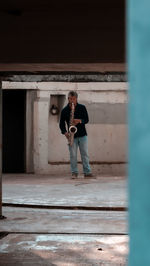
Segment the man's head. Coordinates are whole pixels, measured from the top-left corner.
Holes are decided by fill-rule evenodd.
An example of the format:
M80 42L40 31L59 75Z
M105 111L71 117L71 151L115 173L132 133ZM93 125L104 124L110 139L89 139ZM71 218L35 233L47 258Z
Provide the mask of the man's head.
M68 94L68 100L69 104L74 103L76 106L77 102L78 95L76 91L70 91Z

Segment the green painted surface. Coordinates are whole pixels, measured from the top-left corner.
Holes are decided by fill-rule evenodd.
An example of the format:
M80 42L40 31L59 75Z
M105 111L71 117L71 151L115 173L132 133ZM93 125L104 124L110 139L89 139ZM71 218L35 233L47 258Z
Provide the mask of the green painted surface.
M129 79L130 84L129 93L129 162L129 210L130 208L129 217L130 247L129 264L131 266L150 266L150 0L128 0L127 15L128 13L128 43L127 41L128 49Z

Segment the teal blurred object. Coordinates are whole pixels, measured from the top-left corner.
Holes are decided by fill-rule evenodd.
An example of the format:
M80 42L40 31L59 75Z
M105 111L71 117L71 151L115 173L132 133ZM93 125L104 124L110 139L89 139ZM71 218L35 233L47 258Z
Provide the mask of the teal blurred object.
M127 0L127 56L129 76L129 110L128 114L129 122L129 223L130 245L129 266L150 266L150 0Z

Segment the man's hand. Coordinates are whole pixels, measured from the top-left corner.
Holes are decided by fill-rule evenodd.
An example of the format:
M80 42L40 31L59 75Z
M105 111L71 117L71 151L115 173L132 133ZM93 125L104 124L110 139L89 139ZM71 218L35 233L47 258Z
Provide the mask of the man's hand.
M65 136L68 140L69 136L69 133L67 132L66 131Z
M82 119L75 119L74 118L73 123L75 126L83 121L80 120Z

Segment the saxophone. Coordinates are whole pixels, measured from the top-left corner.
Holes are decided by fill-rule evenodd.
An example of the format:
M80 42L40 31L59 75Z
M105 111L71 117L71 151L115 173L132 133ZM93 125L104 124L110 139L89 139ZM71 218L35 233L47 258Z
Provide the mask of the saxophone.
M72 146L73 144L74 139L74 135L77 131L77 127L73 125L74 115L75 107L74 103L71 103L71 110L70 114L69 129L68 144L68 145Z

